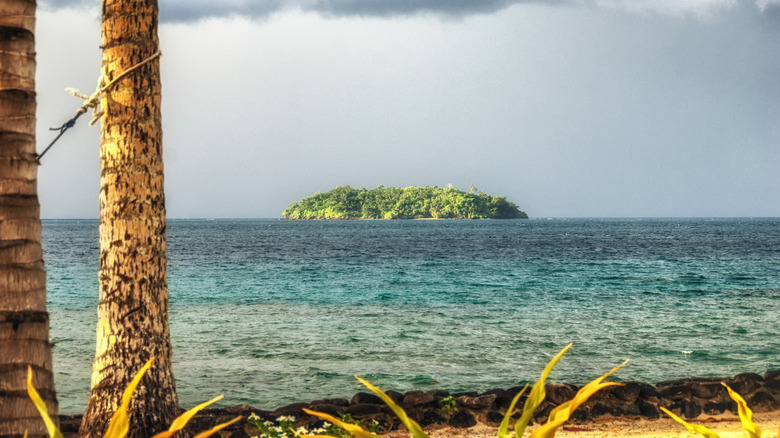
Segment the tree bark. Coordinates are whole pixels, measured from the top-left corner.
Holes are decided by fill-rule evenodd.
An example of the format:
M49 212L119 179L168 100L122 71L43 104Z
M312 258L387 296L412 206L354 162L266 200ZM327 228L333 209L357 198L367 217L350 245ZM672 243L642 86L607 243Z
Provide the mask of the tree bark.
M49 318L46 309L46 278L42 253L40 211L37 193L37 161L35 139L36 105L35 82L35 47L34 32L36 4L34 0L6 0L0 3L0 437L22 437L27 429L30 437L44 437L48 435L40 415L28 396L26 388L28 365L33 369L33 382L46 404L49 413L56 419L58 410L53 381L52 346L49 341Z
M91 394L80 430L81 437L101 437L127 385L149 358L159 357L138 388L130 408L130 437L147 437L168 427L178 412L178 404L171 364L171 347L168 320L168 296L166 270L166 226L163 177L159 58L155 58L126 75L103 93L101 105L106 113L102 120L100 154L101 161L99 295L96 354L93 369ZM158 51L158 9L156 0L104 0L101 30L103 54L102 75L105 85Z

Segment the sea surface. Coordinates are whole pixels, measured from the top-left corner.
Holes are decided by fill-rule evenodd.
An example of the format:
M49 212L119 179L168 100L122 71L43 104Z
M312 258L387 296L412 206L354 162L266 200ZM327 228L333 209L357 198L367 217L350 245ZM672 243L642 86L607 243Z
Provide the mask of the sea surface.
M628 358L632 361L615 376L618 380L658 381L689 376L724 376L780 368L780 219L539 219L528 220L364 221L208 220L170 220L168 226L170 313L177 390L183 407L190 407L224 392L223 406L246 403L264 409L329 397L348 397L362 389L352 376L361 375L384 389L403 391L414 389L485 390L510 387L536 379L548 360L570 341L574 346L552 373L550 380L584 384ZM78 413L86 407L94 349L98 284L98 222L44 220L43 233L58 397L62 414Z

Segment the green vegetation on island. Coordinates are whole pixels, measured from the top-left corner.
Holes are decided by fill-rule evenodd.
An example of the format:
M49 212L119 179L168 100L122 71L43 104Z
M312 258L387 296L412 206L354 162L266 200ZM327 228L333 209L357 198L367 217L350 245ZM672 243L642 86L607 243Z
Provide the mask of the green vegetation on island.
M347 186L341 186L325 193L318 193L290 205L283 213L284 219L478 219L505 219L528 218L526 213L504 197L495 197L478 191L473 185L468 193L455 188L423 187L412 187L400 188L380 186L371 190L363 188L357 189Z

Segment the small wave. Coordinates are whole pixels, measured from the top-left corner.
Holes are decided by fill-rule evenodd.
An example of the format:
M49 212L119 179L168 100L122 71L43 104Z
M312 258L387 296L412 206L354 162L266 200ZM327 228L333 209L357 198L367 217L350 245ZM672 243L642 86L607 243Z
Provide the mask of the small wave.
M420 331L401 331L397 336L398 339L415 339L419 338L418 334L423 333Z
M743 275L732 275L728 277L729 282L730 281L753 281L757 280L757 278L753 276Z
M324 378L327 379L335 379L344 377L344 374L331 372L323 371L318 371L314 374L318 377Z

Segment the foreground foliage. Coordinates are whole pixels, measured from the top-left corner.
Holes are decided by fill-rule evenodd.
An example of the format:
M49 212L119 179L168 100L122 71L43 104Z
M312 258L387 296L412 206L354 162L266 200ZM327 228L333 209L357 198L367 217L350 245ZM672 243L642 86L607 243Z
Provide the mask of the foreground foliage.
M309 410L304 408L303 412L326 421L321 427L311 431L296 426L295 417L279 417L276 424L262 420L254 414L247 421L257 429L260 438L347 438L351 436L359 438L382 438L377 434L378 424L374 422L365 429L361 426L361 421L353 419L349 414L342 415L340 419L326 413ZM523 438L534 413L546 398L545 383L552 369L573 344L569 344L554 357L543 370L539 379L532 388L524 404L520 418L515 423L513 433L509 433L509 425L517 404L527 389L527 384L513 399L497 431L497 438ZM558 430L571 416L578 407L603 388L623 384L615 382L604 382L604 380L625 365L627 361L605 374L580 388L572 399L559 405L550 412L546 423L531 432L529 438L553 438ZM154 358L146 363L124 391L121 404L112 417L103 438L125 438L130 430L128 411L133 395L143 376L154 362ZM362 378L355 376L357 380L381 398L396 415L415 438L429 438L420 425L415 421L386 393ZM752 421L752 412L743 397L723 382L730 396L737 404L739 417L743 428L750 438L762 438L763 431ZM63 438L62 434L48 413L45 403L33 385L33 370L28 367L27 392L40 413L51 438ZM185 412L175 419L167 431L155 434L152 438L170 438L183 429L198 412L224 397L220 395ZM708 438L720 438L718 434L701 425L688 423L667 409L661 406L662 411L689 430ZM193 438L206 438L244 418L240 416L198 434Z
M300 435L305 436L311 434L315 434L315 436L327 436L337 438L348 438L352 436L351 430L358 430L362 424L362 420L352 418L351 414L342 414L339 418L328 416L326 417L333 421L325 421L321 427L311 430L297 426L295 417L291 416L281 416L276 418L276 422L267 421L262 419L255 414L251 414L247 420L259 433L253 438L295 438ZM378 431L379 424L375 421L367 425L368 432L374 433Z
M517 403L527 388L527 386L514 397L497 432L497 438L522 438L534 412L542 403L546 395L544 387L547 378L552 369L565 353L572 347L570 343L550 361L531 390L523 408L521 417L515 423L513 435L508 432L508 426L515 409ZM558 428L566 422L573 411L599 390L606 387L621 384L613 382L603 382L606 378L622 367L625 363L616 367L609 372L581 388L575 395L573 399L555 408L549 415L547 423L529 434L531 438L550 438L554 436ZM405 411L397 404L383 391L361 378L356 376L359 381L383 400L396 415L411 433L414 438L429 438L417 422L409 418ZM381 438L377 435L352 424L334 423L348 431L358 438ZM328 414L304 409L305 412L330 422L338 421ZM331 435L307 435L296 433L299 437L310 438L326 437Z
M527 218L526 213L520 211L516 205L502 197L494 197L478 191L474 187L467 193L454 188L425 187L387 188L380 186L371 190L363 188L358 190L348 186L342 186L325 193L318 193L290 205L283 213L284 219L416 219L420 218L463 219L478 219L482 218L503 219Z
M762 438L763 431L752 421L752 411L748 406L746 402L742 396L733 390L725 383L720 383L727 389L730 396L737 404L738 408L738 413L742 427L748 434L750 438ZM660 409L674 420L680 423L692 432L698 433L706 438L720 438L718 434L701 425L691 424L683 420L665 408L661 407ZM780 437L780 430L777 435Z
M529 386L527 385L515 396L506 412L497 432L497 438L522 438L534 413L546 397L545 382L552 369L562 357L573 345L569 344L550 361L543 371L539 379L532 388L523 407L521 417L515 422L513 434L509 432L509 424L518 402ZM546 422L529 434L529 438L553 438L560 427L568 420L575 410L601 389L622 384L614 382L605 382L604 380L625 365L627 361L582 387L572 399L559 405L551 411ZM361 378L356 376L359 381L383 400L404 424L414 438L430 438L415 421L383 391ZM737 403L739 416L744 430L748 432L749 438L762 438L762 431L752 420L752 412L743 398L724 383L730 395ZM356 425L344 423L325 413L303 409L307 413L333 423L358 438L382 438L373 431L367 431ZM693 432L697 432L707 438L720 438L716 433L700 425L689 424L662 406L661 410ZM335 436L341 438L343 434L328 434L306 435L305 431L290 429L290 433L302 438L323 438Z
M133 379L123 393L121 404L112 416L108 427L103 436L105 438L125 438L130 430L128 411L133 395L143 376L152 365L155 359L153 358L146 363ZM51 438L62 438L63 436L48 413L44 402L34 387L32 381L32 369L28 367L27 392L41 415ZM166 431L155 434L152 438L169 438L183 429L190 420L201 410L207 406L223 398L221 395L189 410L177 417ZM209 430L197 434L194 438L206 438L244 418L239 416L227 422L218 425Z

